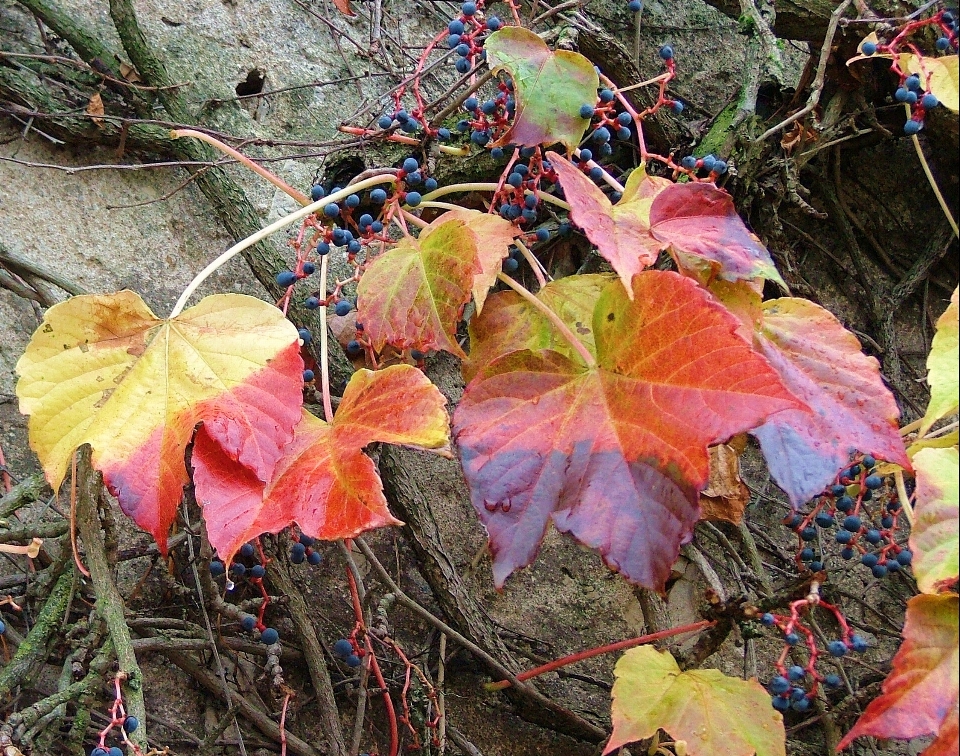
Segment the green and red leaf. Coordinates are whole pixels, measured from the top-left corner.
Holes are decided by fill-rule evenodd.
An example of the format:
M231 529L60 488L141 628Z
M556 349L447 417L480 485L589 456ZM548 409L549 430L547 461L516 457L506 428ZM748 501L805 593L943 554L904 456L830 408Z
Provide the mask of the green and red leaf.
M470 357L462 366L464 378L470 381L478 371L498 358L513 351L551 349L575 361L580 359L578 353L557 331L542 312L513 290L494 293L485 312L471 319L469 326L471 349ZM570 327L591 353L595 353L595 343L593 335L593 313L600 294L614 279L608 274L587 274L566 277L547 283L536 295Z
M460 217L445 214L422 230L418 238L405 237L393 248L376 258L365 271L358 285L358 315L375 349L380 352L387 343L400 349L413 348L423 351L444 350L462 358L466 356L456 341L456 328L464 305L469 301L476 277L484 272L479 260L477 236Z
M958 306L958 293L959 289L955 289L948 307L938 320L936 330L927 362L928 374L928 382L931 392L931 398L919 432L922 437L936 421L946 416L957 412L960 395L960 338L960 306Z
M549 145L559 142L571 150L579 143L591 120L579 116L581 105L596 103L599 77L592 63L580 53L564 50L552 51L536 33L518 26L508 26L490 35L484 45L489 67L495 73L506 70L510 75L515 86L516 108L512 125L496 144L501 146L511 144L526 146Z
M16 368L20 376L17 388L22 413L29 415L29 439L54 490L60 486L74 450L87 442L92 448L92 460L127 514L154 536L162 551L188 478L183 456L198 423L203 422L237 467L262 480L268 480L300 416L303 368L295 327L273 306L251 297L231 294L209 296L171 320L158 319L136 293L126 291L111 295L75 297L49 309Z
M796 507L819 494L848 462L851 454L859 450L910 469L897 424L899 412L894 398L883 382L876 359L863 354L859 341L826 310L809 301L795 298L782 298L762 303L762 320L755 334L755 345L794 395L810 407L813 413L791 410L775 415L753 433L759 440L773 478Z
M840 742L839 749L844 749L858 737L871 736L882 738L908 739L928 735L936 735L932 744L923 752L925 756L955 756L958 751L958 691L960 687L960 659L958 655L958 614L960 607L957 594L917 595L908 602L903 635L904 640L893 660L893 669L884 682L881 695L871 702L851 731Z
M629 743L649 738L663 728L675 741L686 741L686 754L694 756L785 756L785 732L781 715L770 707L770 694L755 680L747 681L725 675L713 668L682 672L669 652L657 650L650 646L641 646L625 652L616 665L612 709L613 733L603 752L608 754Z
M264 533L276 533L295 522L308 535L327 540L353 537L369 529L399 523L389 512L375 464L361 450L371 443L382 442L448 452L449 436L444 396L419 370L409 365L396 365L376 372L361 370L352 376L332 423L327 423L304 411L303 417L277 465L274 477L266 484L233 463L203 427L198 433L192 456L197 500L202 505L210 541L223 559L229 560L243 543Z
M607 564L635 582L661 590L683 539L688 538L699 515L697 492L705 486L710 472L707 447L758 425L774 412L800 407L765 361L734 333L739 322L694 282L672 273L649 271L634 278L634 300L630 301L619 282L606 286L594 308L592 324L598 364L592 368L553 350L513 351L484 368L468 386L454 416L454 428L473 503L490 536L495 582L500 586L516 568L529 564L535 557L549 522L600 552Z
M495 284L502 267L502 261L508 256L512 242L522 233L518 227L497 214L485 213L469 209L450 210L442 216L445 221L456 220L462 221L473 234L476 242L478 270L474 275L472 290L478 314L482 312L486 297L491 287Z
M914 553L913 570L920 590L925 593L933 593L955 587L960 571L960 496L960 456L956 447L950 448L929 448L919 451L913 458L916 475L916 492L915 517L910 536L910 546Z

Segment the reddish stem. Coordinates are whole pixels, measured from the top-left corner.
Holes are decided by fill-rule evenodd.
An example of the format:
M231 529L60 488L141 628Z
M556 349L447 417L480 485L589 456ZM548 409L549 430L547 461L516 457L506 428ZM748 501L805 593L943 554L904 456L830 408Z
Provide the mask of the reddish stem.
M610 644L569 655L516 675L516 679L521 682L579 661L607 653L618 651L653 642L689 632L696 632L714 626L717 622L706 620ZM510 687L511 682L507 680L485 684L486 690L500 690Z

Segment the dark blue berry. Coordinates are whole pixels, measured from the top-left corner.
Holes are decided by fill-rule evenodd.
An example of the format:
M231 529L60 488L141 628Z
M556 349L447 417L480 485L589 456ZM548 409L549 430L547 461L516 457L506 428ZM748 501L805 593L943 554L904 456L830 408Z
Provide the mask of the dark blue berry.
M610 140L611 136L610 131L605 127L600 127L593 132L592 137L593 140L599 142L606 142Z
M845 656L848 650L846 643L840 640L829 641L828 650L831 656L838 658Z
M593 154L591 150L585 148L580 150L579 156L580 162L590 162L593 158Z
M594 106L589 104L584 104L580 106L579 114L581 118L590 118L594 115L595 110Z
M268 627L262 631L260 638L260 642L266 645L272 645L278 642L279 638L279 634L276 629Z
M840 484L836 484L831 487L831 494L835 497L843 497L846 493L846 487Z
M599 181L603 175L603 169L598 166L595 166L589 170L588 176L595 181Z
M899 572L902 567L900 563L894 560L889 560L884 565L888 572Z
M467 74L471 69L471 64L469 60L465 58L460 58L456 61L455 68L459 74Z
M630 128L625 126L617 129L616 134L617 138L623 141L628 141L632 136L632 132ZM612 153L612 147L611 150Z
M800 538L804 541L812 541L816 539L818 531L817 531L816 527L810 526L808 525L801 530L800 534Z
M212 560L210 564L210 573L215 577L225 574L225 566L223 562L218 560Z
M256 627L257 622L257 618L252 615L247 614L242 617L241 622L241 626L244 630L248 632L252 632Z
M352 307L351 303L346 300L340 300L336 305L335 310L335 314L342 317L347 315L351 311Z
M836 506L839 511L845 513L854 509L855 501L850 496L844 495L836 501Z
M408 192L406 195L406 203L411 207L415 207L419 205L422 201L422 197L420 193L416 192Z
M819 572L824 569L824 565L822 561L814 561L809 564L809 569L814 572Z
M671 108L675 114L679 114L683 112L684 108L684 104L678 100L674 100L671 105Z
M871 474L864 479L864 484L868 489L872 490L876 490L882 487L883 483L882 477L876 474Z
M761 622L764 626L771 627L775 625L776 619L772 613L765 613L761 618Z
M490 140L490 135L488 131L474 131L471 135L471 141L478 145L482 147L486 145Z
M779 675L772 678L768 687L772 693L779 695L788 692L791 688L790 682L786 677Z
M876 466L876 462L875 458L871 455L866 455L862 458L861 462L866 469L870 469Z
M340 214L340 210L339 206L335 203L330 203L323 207L325 208L323 210L325 216L329 218L337 218Z
M486 24L487 28L492 31L496 31L500 29L502 25L501 21L497 16L493 16L488 18Z
M944 36L937 39L936 44L936 49L942 52L948 50L950 46L950 39Z
M851 639L851 646L854 651L858 653L862 653L868 650L869 646L868 642L862 637L858 635L854 635Z
M512 273L517 271L519 267L518 261L512 258L508 258L503 261L502 268L505 273Z
M861 556L861 564L867 567L872 568L879 563L879 559L877 555L872 553L867 553Z
M310 196L312 201L315 202L323 198L325 194L324 188L321 185L317 184L311 187L311 191Z
M522 185L523 181L523 176L515 172L509 174L507 179L507 183L513 187L518 188Z
M797 645L800 641L800 636L794 632L790 632L784 636L784 641L787 645L792 646Z
M312 342L312 334L308 329L302 328L298 330L298 335L300 339L305 343L303 344L308 344Z
M424 182L424 189L428 192L432 192L438 188L438 183L436 179L432 177L428 177Z
M726 172L728 168L728 164L724 161L720 160L716 160L713 165L712 172L718 175L722 175Z
M615 93L610 89L606 88L600 91L599 96L600 101L604 103L608 103L612 102L615 98Z
M348 342L346 349L348 355L354 357L359 356L363 351L363 346L356 340L352 340Z
M310 551L307 557L307 561L311 566L315 566L319 565L322 561L322 556L319 552L315 551Z
M816 515L815 520L817 526L824 528L832 527L834 524L834 516L826 512L821 511Z
M793 700L791 704L791 708L795 711L799 712L803 712L808 710L810 706L810 701L805 695L797 700Z
M348 667L353 668L359 667L361 663L361 659L355 654L349 654L344 660L344 662Z
M461 11L464 16L472 16L476 14L477 10L477 6L475 2L465 2L461 7Z
M401 124L401 130L407 133L413 133L417 131L420 127L420 123L415 119L411 118Z
M543 242L547 241L550 237L550 232L546 229L538 229L536 232L536 237L538 242Z
M617 123L621 126L629 126L632 122L632 117L629 113L625 112L621 112L617 117Z
M90 756L109 756L109 751L103 748L96 747L90 752Z
M908 136L912 136L917 134L921 129L922 124L918 121L914 120L907 120L904 126L904 134Z
M310 296L304 300L304 307L311 310L316 309L320 306L320 300L314 296Z
M632 12L640 12L643 8L643 4L642 0L631 0L628 4L628 9Z
M863 55L871 56L875 54L877 50L877 45L871 41L867 41L862 44L861 48Z
M845 560L849 560L853 558L857 552L852 548L848 547L841 550L841 557Z
M108 756L124 756L122 749L116 746L112 746L107 752Z
M815 557L815 551L811 548L808 547L801 550L799 557L802 562L808 562L812 561Z
M825 677L824 681L825 685L831 688L838 688L842 686L843 682L839 675L834 674L830 674Z
M929 110L934 108L939 105L939 100L933 93L928 93L922 96L921 103L924 109Z
M233 562L230 567L230 572L234 575L238 577L243 577L246 572L246 568L244 564L237 562Z
M393 118L388 115L381 115L378 120L378 126L382 129L388 129L392 126L393 122Z
M316 270L316 265L312 262L304 262L301 267L302 273L305 275L312 275Z
M906 549L902 549L896 556L896 561L900 564L904 566L909 566L912 562L912 552Z
M674 53L673 48L669 45L665 45L660 48L659 52L659 56L665 61L672 59L674 57Z
M787 676L790 681L796 682L805 678L806 672L805 668L798 665L794 665L789 668Z
M880 543L882 539L882 535L879 530L873 529L868 529L864 535L865 540L872 545L876 545Z
M448 24L448 30L451 34L455 34L459 35L464 33L465 29L464 25L462 21L458 19L455 19Z
M346 656L353 654L354 650L353 645L348 639L342 638L335 642L333 649L334 655L344 659Z
M772 705L777 711L784 712L790 709L790 699L780 696L776 696L772 698Z
M837 543L843 545L847 544L851 542L854 534L848 531L844 530L840 530L834 536Z
M250 543L246 543L241 546L240 551L240 555L245 558L251 558L256 554L255 547Z
M265 575L265 566L258 564L250 568L250 574L251 578L256 579L262 579Z
M914 91L919 91L921 86L921 81L919 75L914 74L906 78L904 84L909 90Z
M387 194L385 190L381 188L374 188L370 193L370 200L376 204L383 204L387 198Z
M848 515L843 522L843 529L849 532L854 533L858 532L862 527L862 523L860 517L855 515Z
M711 154L709 154L701 158L703 170L712 171L717 159Z
M437 138L442 141L448 141L451 137L451 133L449 129L444 127L438 128Z
M309 369L304 369L302 376L304 383L309 383L313 381L315 376L313 370Z
M504 156L504 150L500 147L493 147L490 152L490 156L495 160L501 160Z
M879 579L885 577L888 571L886 565L881 564L877 564L870 569L874 577Z
M297 275L292 271L286 270L276 274L276 281L279 286L284 287L289 287L297 281Z
M889 515L886 515L881 518L881 527L885 529L889 529L893 528L894 524L894 518Z

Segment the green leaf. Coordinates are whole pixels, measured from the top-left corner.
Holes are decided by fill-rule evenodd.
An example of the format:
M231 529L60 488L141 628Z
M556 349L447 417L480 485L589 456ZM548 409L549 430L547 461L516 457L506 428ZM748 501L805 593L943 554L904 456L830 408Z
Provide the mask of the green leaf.
M682 672L672 656L647 645L628 650L616 664L612 711L614 731L603 753L608 754L629 743L651 737L661 728L677 741L686 741L688 756L785 756L785 734L781 715L771 708L769 693L756 681L729 677L716 670L707 669Z
M508 71L515 86L516 108L513 125L495 145L517 144L523 146L550 145L560 141L571 151L579 143L590 121L579 116L582 104L596 104L599 78L591 62L581 54L564 50L553 51L533 32L518 26L508 26L491 35L484 44L488 64L493 72Z
M937 322L937 331L932 342L931 351L927 361L928 375L928 383L931 389L931 399L919 431L922 437L938 419L956 412L960 401L960 390L958 376L960 361L960 306L958 306L958 289L954 290L949 306Z
M960 474L960 458L957 447L940 449L930 448L921 450L913 458L917 484L916 495L915 520L909 543L914 553L913 568L920 590L925 593L935 593L956 583L960 569L958 562L960 543L958 536L958 478Z

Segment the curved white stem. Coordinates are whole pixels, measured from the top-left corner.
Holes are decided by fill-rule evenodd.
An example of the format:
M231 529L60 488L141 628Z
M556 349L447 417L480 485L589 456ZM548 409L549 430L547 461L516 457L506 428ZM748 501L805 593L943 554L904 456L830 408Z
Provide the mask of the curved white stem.
M398 179L392 175L379 175L362 181L347 188L323 198L279 219L261 230L235 244L209 264L192 280L178 300L169 317L174 318L181 313L190 298L208 277L236 255L261 241L276 232L320 210L328 204L339 202L350 195L379 184L392 183Z

